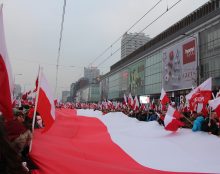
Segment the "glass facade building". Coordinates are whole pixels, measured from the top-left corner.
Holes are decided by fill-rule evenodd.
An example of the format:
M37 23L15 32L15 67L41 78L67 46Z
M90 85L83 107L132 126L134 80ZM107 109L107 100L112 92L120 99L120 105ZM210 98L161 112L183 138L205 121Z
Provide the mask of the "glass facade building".
M213 84L214 88L218 88L220 85L220 23L217 24L201 32L200 35L199 39L200 45L200 77L201 81L205 81L208 77L213 77Z
M110 99L119 98L119 92L120 80L119 76L120 78L120 73L118 72L114 74L109 77L109 91L108 98Z
M111 71L101 78L101 99L123 99L124 94L128 95L130 93L133 95L149 95L157 98L160 96L161 88L166 86L166 91L169 91L169 96L178 96L187 94L191 89L191 87L200 84L210 77L213 77L213 90L219 90L220 86L220 7L220 0L214 0L207 3L184 18L151 40L134 52L111 66ZM164 63L167 63L165 67ZM171 79L173 83L171 85ZM179 67L177 68L177 63Z
M159 51L151 55L146 57L145 64L145 94L149 94L147 95L153 94L160 93L162 84L161 80L162 62L162 51Z

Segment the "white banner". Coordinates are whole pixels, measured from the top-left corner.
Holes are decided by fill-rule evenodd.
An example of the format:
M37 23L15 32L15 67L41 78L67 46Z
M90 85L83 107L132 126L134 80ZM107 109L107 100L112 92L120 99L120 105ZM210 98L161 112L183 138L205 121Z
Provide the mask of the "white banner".
M150 103L150 97L148 96L141 96L139 97L140 101L141 104L146 104Z

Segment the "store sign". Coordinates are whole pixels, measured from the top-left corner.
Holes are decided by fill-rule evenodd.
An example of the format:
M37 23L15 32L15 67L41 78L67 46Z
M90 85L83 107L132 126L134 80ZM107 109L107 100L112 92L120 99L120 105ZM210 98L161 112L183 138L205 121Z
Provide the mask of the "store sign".
M193 40L183 45L183 64L192 63L190 62L195 62L196 58L195 47L195 40Z
M197 82L197 58L196 51L197 47L196 44L196 40L193 38L189 38L180 43L174 45L174 46L167 48L163 50L163 57L162 61L163 65L162 76L162 81L163 87L165 91L169 91L185 89L191 88L192 86L196 86Z

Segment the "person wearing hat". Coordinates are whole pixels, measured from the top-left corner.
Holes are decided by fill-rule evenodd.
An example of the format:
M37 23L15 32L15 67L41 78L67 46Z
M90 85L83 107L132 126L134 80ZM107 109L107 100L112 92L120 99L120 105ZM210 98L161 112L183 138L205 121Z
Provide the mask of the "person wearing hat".
M11 142L12 146L19 155L21 155L21 153L26 146L29 146L32 136L32 134L30 130L25 127L23 123L24 123L24 116L22 112L21 111L17 111L16 113L15 111L15 116L13 120L6 122L6 125L5 125L9 140Z

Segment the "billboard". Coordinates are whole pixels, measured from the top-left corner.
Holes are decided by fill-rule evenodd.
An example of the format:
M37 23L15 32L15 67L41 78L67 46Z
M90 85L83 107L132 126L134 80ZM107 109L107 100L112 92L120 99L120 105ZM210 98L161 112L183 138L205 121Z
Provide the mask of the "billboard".
M192 86L196 86L197 82L197 50L196 52L197 47L197 43L195 38L190 38L163 50L162 65L163 63L162 76L162 84L165 91L169 91L185 89L192 88Z
M140 61L130 66L129 66L128 70L129 68L129 91L130 91L132 95L136 95L143 94L144 88L144 79L145 61L143 60L144 61Z

